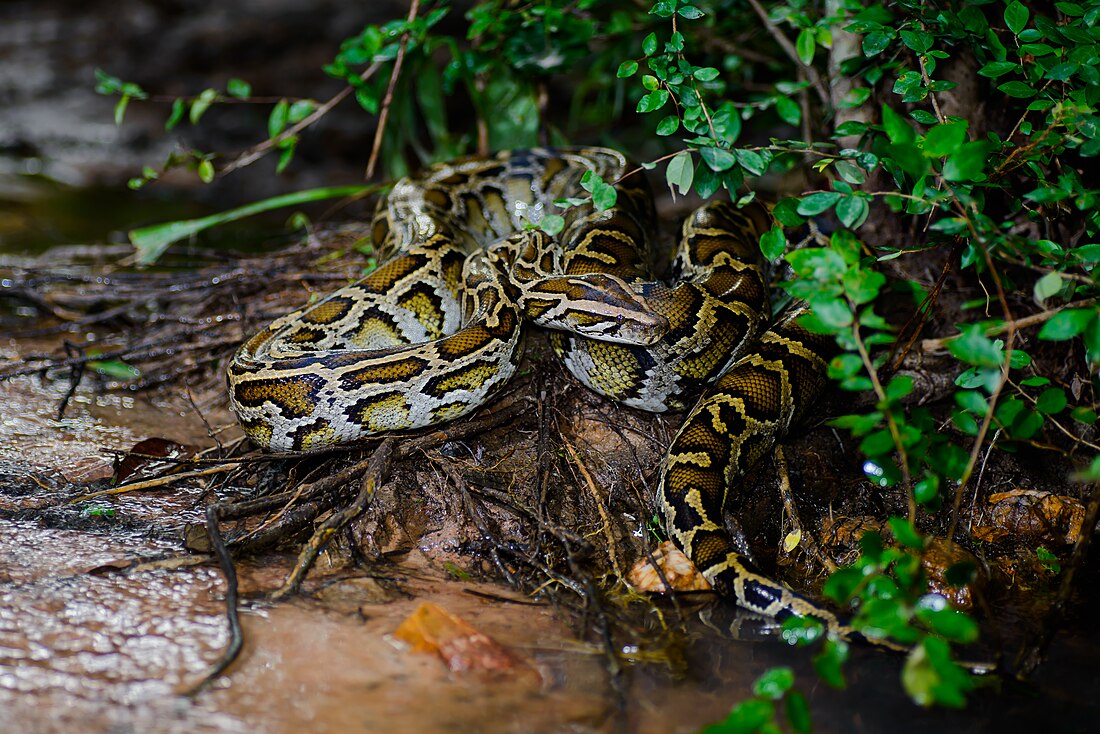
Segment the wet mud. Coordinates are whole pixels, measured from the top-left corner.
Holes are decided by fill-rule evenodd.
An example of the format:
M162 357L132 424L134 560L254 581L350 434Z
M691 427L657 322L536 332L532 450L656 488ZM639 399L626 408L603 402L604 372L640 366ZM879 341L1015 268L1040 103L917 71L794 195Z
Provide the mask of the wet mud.
M79 388L61 421L55 414L67 382L29 377L0 382L10 411L0 434L6 480L0 494L0 709L15 731L155 732L439 732L450 731L691 732L724 716L733 703L748 696L754 678L773 664L794 666L813 707L816 732L926 731L929 726L950 726L951 731L988 731L999 722L1043 719L1041 701L1058 701L1067 713L1062 731L1080 731L1099 709L1079 692L1099 647L1086 633L1057 638L1049 665L1014 698L992 688L976 695L966 715L916 710L899 689L900 659L857 648L848 691L838 692L817 684L806 654L776 642L751 622L741 628L750 641L728 639L727 611L684 596L685 630L673 648L639 646L626 635L617 635L620 675L610 673L606 648L579 632L576 615L494 581L493 565L470 545L479 531L463 516L462 503L427 462L405 466L390 491L355 528L355 539L375 551L366 562L350 560L348 540L322 556L299 596L276 605L266 600L294 564L294 546L240 561L245 651L225 675L196 697L180 695L202 676L227 642L223 578L211 559L197 566L179 560L186 523L199 523L211 489L198 481L66 506L79 492L103 486L102 478L83 485L64 477L78 458L105 461L153 433L179 442L210 446L206 425L230 421L228 414L210 409L200 419L190 401L142 395L127 399ZM652 466L669 427L651 423L648 440L624 441L622 425L642 434L633 412L614 410L614 422L594 411L591 397L581 394L560 406L565 434L608 488L627 496L638 466ZM427 599L485 633L538 672L538 676L453 673L435 656L414 651L394 638L396 628ZM506 441L517 429L508 427L450 450L477 456L504 487L534 461L531 441ZM562 517L600 534L595 517L577 500L560 502ZM616 533L626 549L634 520L616 517ZM744 507L766 509L773 501L749 497ZM811 441L802 447L811 458L822 449ZM806 477L807 467L792 459L796 477ZM590 429L602 417L605 434ZM662 605L670 620L677 610Z

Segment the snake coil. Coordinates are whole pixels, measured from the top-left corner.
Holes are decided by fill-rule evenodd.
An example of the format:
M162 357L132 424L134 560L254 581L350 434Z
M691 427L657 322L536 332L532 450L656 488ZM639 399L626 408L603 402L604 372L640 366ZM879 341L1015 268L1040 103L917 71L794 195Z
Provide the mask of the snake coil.
M834 615L761 574L735 549L721 518L731 487L802 418L824 388L827 341L802 329L794 312L762 333L769 304L758 241L771 219L759 204L740 209L725 201L705 204L688 217L673 261L671 285L655 279L650 270L654 207L643 177L625 175L632 169L624 155L603 148L516 151L440 164L396 183L371 224L374 242L387 257L376 271L315 304L279 319L242 345L227 368L231 403L250 439L265 449L304 452L378 432L417 428L454 419L489 401L517 370L524 322L552 328L551 344L568 369L589 388L629 406L652 411L693 408L667 451L656 500L669 533L720 594L749 609L772 616L809 615L844 633ZM569 208L557 245L528 225L539 222L556 199L585 196L580 180L588 170L616 183L617 204L602 212L588 204Z

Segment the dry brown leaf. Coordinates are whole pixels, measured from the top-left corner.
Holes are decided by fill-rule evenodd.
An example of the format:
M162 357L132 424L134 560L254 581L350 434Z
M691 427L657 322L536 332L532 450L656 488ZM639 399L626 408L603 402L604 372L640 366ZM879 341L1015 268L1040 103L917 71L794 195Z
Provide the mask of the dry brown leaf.
M698 570L689 558L670 541L664 541L654 551L652 555L674 591L686 591L711 590L711 585ZM650 562L649 558L643 558L637 562L628 574L627 581L640 592L661 593L667 591L659 573Z
M422 603L394 632L395 637L412 646L414 650L436 654L444 661L452 672L508 673L510 677L519 674L540 678L538 672L526 662L497 642L456 616L433 603Z
M976 523L971 532L974 538L987 542L995 542L1006 539L1064 545L1074 544L1080 536L1084 520L1085 510L1083 503L1072 497L1055 495L1049 492L1034 490L1018 489L991 495L989 501L991 508L980 524Z

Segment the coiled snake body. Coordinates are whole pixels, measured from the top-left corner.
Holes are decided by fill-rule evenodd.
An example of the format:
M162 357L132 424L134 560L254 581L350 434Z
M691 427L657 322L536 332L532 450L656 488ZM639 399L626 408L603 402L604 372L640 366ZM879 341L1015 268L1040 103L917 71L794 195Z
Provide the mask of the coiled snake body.
M280 319L242 345L228 368L230 401L249 437L263 448L305 452L382 431L416 428L458 418L491 399L517 369L524 322L551 327L551 344L571 372L587 386L626 405L652 411L687 408L702 395L674 440L664 462L657 500L669 533L721 594L750 609L770 615L810 615L839 628L834 615L760 574L735 549L721 517L729 487L802 417L824 387L825 343L787 317L757 337L769 310L758 239L771 220L758 204L740 210L729 203L709 202L689 216L673 264L673 286L654 279L649 268L654 205L641 175L627 176L629 162L615 150L587 149L517 151L438 165L397 183L373 220L373 240L389 258L370 275L315 304ZM557 246L529 224L541 221L555 199L584 196L581 179L589 169L617 185L617 204L604 212L587 203L568 209Z

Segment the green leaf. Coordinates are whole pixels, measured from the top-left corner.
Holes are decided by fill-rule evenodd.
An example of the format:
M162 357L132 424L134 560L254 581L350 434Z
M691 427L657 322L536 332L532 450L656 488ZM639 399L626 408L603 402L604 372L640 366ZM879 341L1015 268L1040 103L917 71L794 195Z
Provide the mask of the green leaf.
M814 32L810 29L802 29L796 39L796 49L798 57L804 65L808 66L812 63L816 48L816 40Z
M666 181L671 190L675 186L681 195L685 194L690 191L694 176L694 167L690 153L685 150L677 154L670 160L666 169Z
M297 101L290 105L287 115L287 121L292 124L300 122L310 115L316 108L316 104L313 100L304 99Z
M621 63L616 74L618 78L627 78L633 75L638 71L639 65L637 61L631 60L626 60Z
M273 138L280 134L285 128L287 123L289 111L289 103L285 98L280 100L274 106L268 118L268 132L269 138Z
M643 39L642 48L643 53L647 56L651 56L657 51L657 41L655 33L652 32Z
M128 381L138 379L142 376L142 372L137 368L119 360L92 360L87 362L87 366L103 376L122 381Z
M841 222L844 226L852 229L856 229L862 225L867 219L869 212L869 205L866 198L854 196L847 196L840 199L836 205L836 213Z
M914 386L914 381L912 377L907 375L897 375L890 380L885 389L886 398L890 401L896 401L912 393Z
M786 96L777 96L775 103L776 112L783 121L792 126L798 126L801 121L801 109L796 101Z
M685 5L677 9L677 14L686 19L692 20L700 18L704 16L704 13L697 7L689 5Z
M317 188L281 195L197 219L172 221L131 230L128 235L137 252L137 262L141 265L153 264L171 244L192 237L206 229L274 209L320 200L356 195L369 191L374 187L350 186Z
M758 176L764 174L768 165L764 158L758 153L754 151L743 149L736 149L733 152L738 162L748 173Z
M849 649L847 643L840 640L827 639L823 645L820 653L813 658L813 665L819 677L828 685L836 689L843 689L847 686L843 671L843 664L848 659ZM857 581L861 574L857 571Z
M242 79L236 78L232 78L227 81L226 91L228 95L240 99L244 99L251 96L251 85Z
M1044 568L1055 574L1061 573L1061 565L1058 561L1058 556L1044 547L1040 546L1035 549L1037 559Z
M812 730L812 721L809 707L805 696L799 691L790 691L785 700L785 713L792 730L798 734L809 734Z
M773 700L779 700L791 689L794 683L794 675L793 670L787 667L776 667L768 670L755 681L753 691L757 696Z
M729 169L735 164L737 159L731 151L724 148L709 146L699 148L699 153L703 161L713 170L717 172L725 171Z
M779 226L775 226L760 236L760 246L762 253L767 260L773 261L780 257L786 248L787 240L783 229Z
M814 315L818 321L826 326L832 334L853 324L853 314L848 304L841 300L833 298L828 298L821 300L811 300Z
M791 616L783 621L781 627L781 638L790 645L803 647L813 644L824 636L824 626L821 621L808 617Z
M1070 339L1082 333L1097 316L1096 309L1065 309L1057 313L1043 326L1038 335L1041 340L1060 341Z
M711 82L719 76L719 70L713 67L701 67L694 70L692 74L695 79L704 82Z
M933 43L933 38L932 34L922 31L910 30L902 30L899 34L904 44L918 54L924 54L931 50Z
M943 169L943 178L949 181L960 181L975 180L982 176L986 165L988 161L989 145L986 141L977 141L964 144L956 154L950 156L945 163Z
M893 31L877 30L869 33L862 39L862 49L865 56L869 58L879 54L887 48L894 37Z
M903 668L902 677L903 686L914 702L926 707L935 704L960 708L965 705L965 695L974 685L969 675L950 659L950 649L945 641L932 637L926 637L910 653Z
M197 172L200 179L203 183L211 183L215 177L216 172L212 162L208 159L204 159L199 164L197 168Z
M782 225L786 227L798 227L805 223L805 219L797 214L797 208L800 203L799 198L790 197L779 200L772 211L772 216Z
M210 106L217 98L218 94L215 89L209 88L202 91L199 95L191 104L189 115L189 120L192 125L196 125Z
M837 192L818 192L803 197L797 207L798 214L805 216L814 216L822 213L830 208L839 201L842 195Z
M839 279L848 268L841 255L831 249L814 247L807 247L786 254L785 258L799 277L819 282Z
M679 129L680 121L676 115L668 115L659 122L656 128L656 135L665 136L673 134Z
M917 615L920 620L939 636L956 643L967 644L977 641L979 634L979 628L976 622L964 613L947 607L942 597L931 594L927 596L936 600L937 608L928 608L918 609Z
M285 170L292 160L295 153L298 141L298 136L291 136L282 140L278 147L280 152L276 167L276 173L281 173Z
M130 98L129 96L124 94L115 105L114 110L114 121L116 126L121 126Z
M924 151L926 155L937 158L951 155L959 151L966 140L966 127L962 122L951 123L938 125L929 130L924 139Z
M547 214L539 221L539 229L552 236L559 234L564 229L565 221L562 216L554 214Z
M998 89L1007 95L1016 98L1029 98L1035 95L1037 91L1034 87L1026 83L1018 81L1010 81L998 86Z
M1054 65L1044 74L1044 78L1059 81L1064 81L1069 79L1078 69L1080 65L1074 62L1067 62Z
M593 203L598 211L605 211L613 207L617 201L617 190L610 184L602 182L597 184L593 191Z
M977 73L982 76L992 78L996 78L1014 70L1020 69L1020 65L1014 62L1000 61L995 62L991 62L980 68Z
M176 98L173 102L170 115L165 124L165 130L170 131L175 128L182 119L186 111L186 102L181 98Z
M851 160L841 159L835 162L834 166L837 172L846 183L860 185L866 182L866 173L864 169Z
M1068 400L1063 389L1055 387L1051 387L1041 393L1036 402L1036 410L1042 413L1050 415L1059 413L1066 408L1068 404Z
M895 144L903 144L912 143L915 139L915 133L913 129L905 119L896 113L893 109L888 106L884 105L882 109L882 116L884 129L891 142Z
M939 479L937 475L932 475L917 482L914 486L914 500L921 505L926 505L936 499L939 494Z
M1056 271L1051 271L1040 278L1035 284L1033 290L1034 297L1037 302L1041 302L1061 292L1064 282L1060 273Z
M357 103L366 111L372 115L378 114L380 106L379 92L366 85L356 87L355 95Z
M984 335L984 327L979 324L958 325L962 335L947 342L948 349L955 357L969 364L980 367L999 367L1003 362L1003 352L989 338Z
M726 719L721 722L707 726L700 730L700 734L764 734L763 727L773 723L775 716L775 706L771 702L758 699L749 699L736 705Z
M1013 0L1006 8L1004 15L1006 24L1014 35L1019 35L1027 24L1029 17L1029 9L1017 0Z
M646 113L655 111L661 109L667 102L670 96L670 92L666 89L658 89L645 95L639 100L636 111L640 113Z
M889 526L895 538L901 545L915 550L919 550L923 549L926 543L925 537L921 535L906 518L894 516L888 519Z

